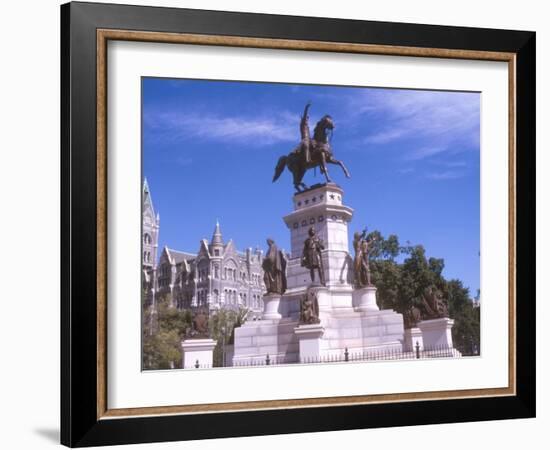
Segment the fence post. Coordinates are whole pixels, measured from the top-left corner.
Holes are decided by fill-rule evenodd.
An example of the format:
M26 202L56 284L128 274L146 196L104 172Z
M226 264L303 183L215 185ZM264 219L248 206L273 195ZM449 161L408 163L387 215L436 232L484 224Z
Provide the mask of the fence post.
M195 368L197 368L198 370L199 366L199 360L197 359L195 363Z
M420 357L420 346L418 341L417 340L415 348L416 350L416 358L419 359Z
M266 356L266 365L270 365L270 358L268 353Z
M344 355L346 363L347 362L349 361L349 354L347 346L345 349Z

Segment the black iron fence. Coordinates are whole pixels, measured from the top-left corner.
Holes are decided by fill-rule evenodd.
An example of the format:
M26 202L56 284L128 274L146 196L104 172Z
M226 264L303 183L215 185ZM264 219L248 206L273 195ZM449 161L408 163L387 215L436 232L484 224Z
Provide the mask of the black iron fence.
M400 348L394 347L361 351L355 351L346 348L342 351L319 356L304 357L299 360L286 357L279 357L266 354L265 357L257 358L259 357L242 360L237 360L233 362L233 367L244 367L263 366L300 363L305 364L328 363L356 362L365 361L385 361L406 360L425 359L448 358L457 358L462 356L458 350L452 347L444 346L422 347L418 344L410 351L404 351Z

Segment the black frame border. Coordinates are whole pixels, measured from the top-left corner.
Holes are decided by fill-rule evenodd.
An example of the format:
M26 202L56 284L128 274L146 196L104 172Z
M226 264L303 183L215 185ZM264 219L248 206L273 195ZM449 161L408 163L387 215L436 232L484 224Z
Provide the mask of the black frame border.
M535 417L536 408L535 345L535 180L536 36L533 32L258 14L74 2L61 6L61 387L61 444L73 447L322 431ZM107 419L97 419L97 293L96 156L96 30L100 28L300 40L505 52L516 54L516 357L516 395L512 396L288 409Z

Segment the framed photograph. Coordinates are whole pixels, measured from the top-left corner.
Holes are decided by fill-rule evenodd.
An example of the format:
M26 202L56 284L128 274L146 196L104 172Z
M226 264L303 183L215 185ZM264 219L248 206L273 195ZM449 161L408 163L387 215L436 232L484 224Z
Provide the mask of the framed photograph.
M535 33L531 32L71 2L61 7L61 73L62 155L61 442L72 447L535 417Z

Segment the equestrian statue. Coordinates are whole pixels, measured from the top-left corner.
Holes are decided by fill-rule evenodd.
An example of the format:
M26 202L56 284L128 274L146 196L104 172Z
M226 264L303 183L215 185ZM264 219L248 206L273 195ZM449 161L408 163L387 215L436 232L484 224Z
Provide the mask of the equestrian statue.
M332 119L330 115L325 115L319 120L314 129L313 138L311 137L308 120L309 120L308 112L311 105L309 102L305 107L304 111L300 124L301 142L292 152L279 158L272 181L275 182L280 176L286 166L293 176L293 182L295 189L299 192L308 189L307 185L302 181L306 171L309 169L319 167L322 174L324 174L327 183L331 182L328 172L327 164L332 164L339 165L347 178L351 176L342 161L338 160L333 157L329 136L332 137L332 133L335 127Z

